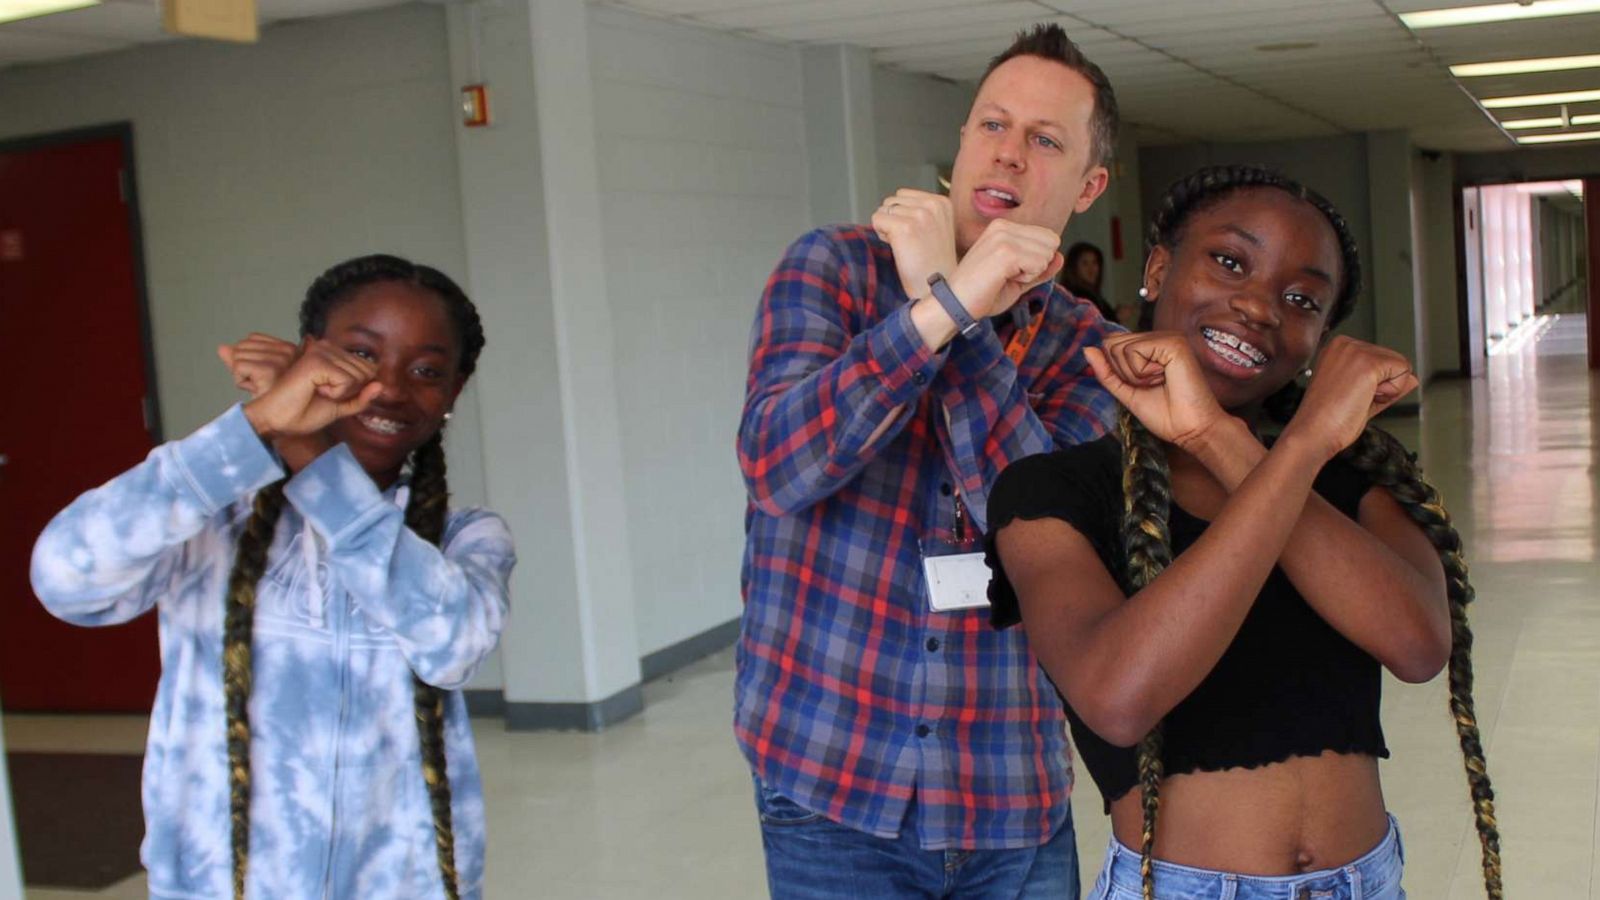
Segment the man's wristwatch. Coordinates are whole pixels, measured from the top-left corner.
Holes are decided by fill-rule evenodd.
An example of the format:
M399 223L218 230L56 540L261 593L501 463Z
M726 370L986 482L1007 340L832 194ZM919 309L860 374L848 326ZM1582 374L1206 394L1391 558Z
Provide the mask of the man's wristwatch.
M936 272L928 277L928 283L935 298L955 323L961 336L968 337L980 327L981 323L970 314L958 299L941 273Z

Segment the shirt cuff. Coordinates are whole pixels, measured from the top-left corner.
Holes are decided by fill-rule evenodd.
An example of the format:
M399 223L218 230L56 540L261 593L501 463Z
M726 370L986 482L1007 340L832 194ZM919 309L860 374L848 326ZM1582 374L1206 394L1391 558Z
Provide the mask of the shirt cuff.
M284 470L270 450L255 431L243 413L241 404L235 404L220 416L174 444L174 457L187 483L194 489L209 512L214 512L254 491L260 490L283 476Z
M945 351L936 353L928 348L911 319L911 303L906 303L866 333L868 350L882 378L886 395L886 406L893 407L910 401L925 391L937 375L949 354Z
M382 512L387 504L382 493L345 444L340 444L323 453L291 478L285 486L285 496L331 546L337 543L336 538L359 521Z

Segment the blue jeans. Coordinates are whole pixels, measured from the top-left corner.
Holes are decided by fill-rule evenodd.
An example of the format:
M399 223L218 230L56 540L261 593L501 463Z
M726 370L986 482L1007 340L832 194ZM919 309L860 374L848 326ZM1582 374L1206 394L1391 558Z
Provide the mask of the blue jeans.
M1078 900L1080 893L1078 862L1071 814L1046 844L1038 847L990 850L923 850L915 836L915 802L909 808L899 838L882 838L833 822L756 782L756 804L761 823L770 894L773 900L883 900L890 898L956 898L984 900Z
M1155 861L1154 866L1155 896L1160 900L1177 897L1186 900L1405 900L1406 894L1401 885L1404 852L1397 821L1391 816L1389 831L1376 847L1361 857L1343 866L1292 876L1250 876ZM1100 876L1090 894L1091 900L1141 900L1140 853L1126 847L1112 837Z

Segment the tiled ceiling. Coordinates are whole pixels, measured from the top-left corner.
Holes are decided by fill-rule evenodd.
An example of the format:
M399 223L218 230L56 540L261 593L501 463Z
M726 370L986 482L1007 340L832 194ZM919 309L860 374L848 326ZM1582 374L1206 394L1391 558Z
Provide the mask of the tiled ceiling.
M608 5L786 44L847 43L869 47L879 64L960 81L976 80L991 55L1019 28L1044 20L1060 23L1111 78L1128 121L1142 143L1284 139L1381 129L1410 129L1415 143L1426 148L1465 151L1507 149L1513 141L1495 120L1557 116L1558 106L1485 111L1477 100L1511 95L1600 88L1600 70L1456 79L1448 70L1449 64L1600 53L1600 13L1410 32L1397 14L1448 5L1482 5L1492 0L812 0L606 0ZM99 7L0 25L0 66L64 58L165 39L154 0L110 0ZM389 0L259 0L263 23L388 5ZM1599 101L1571 106L1570 114L1600 113Z
M1397 14L1449 5L1483 5L1493 0L613 0L613 4L677 20L779 41L806 43L845 42L869 47L882 65L964 81L975 80L1012 33L1034 22L1059 22L1110 77L1127 119L1142 143L1281 139L1381 129L1410 128L1415 143L1426 148L1469 151L1507 149L1513 141L1474 98L1600 87L1600 70L1456 80L1447 69L1450 64L1600 52L1600 14L1410 32ZM1500 120L1558 114L1546 108L1499 111ZM1599 102L1571 109L1573 115L1600 110Z

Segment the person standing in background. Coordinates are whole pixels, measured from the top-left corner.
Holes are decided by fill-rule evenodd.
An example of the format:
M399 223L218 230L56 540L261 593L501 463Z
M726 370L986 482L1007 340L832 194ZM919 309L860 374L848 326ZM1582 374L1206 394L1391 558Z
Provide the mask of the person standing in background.
M1087 242L1076 242L1065 253L1065 263L1058 277L1059 282L1075 296L1093 303L1105 319L1112 322L1118 322L1117 310L1102 295L1103 271L1103 255L1097 246Z

